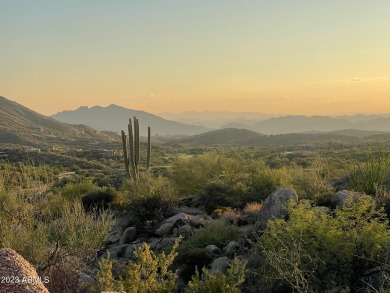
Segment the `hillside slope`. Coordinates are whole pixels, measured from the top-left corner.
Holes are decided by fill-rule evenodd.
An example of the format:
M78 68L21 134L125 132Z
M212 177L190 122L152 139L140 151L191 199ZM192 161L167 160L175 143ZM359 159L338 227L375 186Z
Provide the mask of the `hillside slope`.
M118 140L117 136L109 133L102 133L95 130L90 127L83 125L70 125L57 121L54 119L40 114L4 97L0 97L0 143L7 144L15 144L33 146L38 146L58 144L72 144L75 146L82 144L107 143Z

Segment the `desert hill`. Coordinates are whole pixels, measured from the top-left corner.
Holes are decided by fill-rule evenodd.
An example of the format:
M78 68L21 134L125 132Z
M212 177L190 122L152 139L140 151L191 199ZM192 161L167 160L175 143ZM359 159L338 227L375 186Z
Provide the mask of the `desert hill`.
M84 125L71 125L60 122L54 119L40 114L4 97L0 97L0 143L5 144L15 144L31 146L38 146L58 144L72 144L76 146L79 144L108 143L118 140L117 134L100 132L92 128Z

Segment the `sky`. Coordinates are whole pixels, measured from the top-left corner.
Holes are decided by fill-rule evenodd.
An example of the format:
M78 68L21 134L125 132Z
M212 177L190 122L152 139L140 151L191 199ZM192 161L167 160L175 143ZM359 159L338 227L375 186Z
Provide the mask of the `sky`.
M384 0L196 0L66 0L0 0L0 95L17 102L45 115L86 106L115 104L152 113L192 111L244 111L281 114L325 115L390 113L390 0Z

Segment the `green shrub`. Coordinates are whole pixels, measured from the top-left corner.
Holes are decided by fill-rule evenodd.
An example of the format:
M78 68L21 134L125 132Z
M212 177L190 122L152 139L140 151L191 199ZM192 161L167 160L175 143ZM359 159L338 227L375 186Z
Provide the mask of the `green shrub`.
M308 199L313 201L319 205L324 205L328 206L330 202L331 197L335 194L335 190L332 186L327 183L325 178L322 177L319 169L304 169L295 165L289 168L288 170L291 176L292 185L298 195L300 199Z
M181 195L193 195L197 193L209 182L216 180L224 182L226 184L231 186L236 189L240 189L241 186L247 175L244 171L244 162L242 159L225 157L212 152L190 158L183 158L178 160L173 167L171 176L177 187L177 189Z
M106 291L112 291L116 290L118 286L118 282L114 279L112 271L113 269L113 263L110 259L110 254L108 253L107 257L100 260L99 265L98 281L100 289L101 292Z
M101 189L87 193L86 195L82 197L82 202L83 206L86 211L91 211L95 209L100 210L104 210L106 209L113 203L117 196L117 192L114 188L110 187L103 187Z
M127 181L124 188L126 193L124 198L121 204L127 203L129 209L132 214L135 221L134 224L142 230L148 231L164 218L164 215L168 207L176 204L177 200L174 190L167 179L160 177L155 178L147 174L141 174L141 175L138 181L131 180Z
M169 180L161 176L155 177L149 174L145 173L141 173L139 178L137 181L133 180L126 180L123 185L124 197L121 204L126 205L132 204L132 202L144 198L156 196L160 197L164 201L170 201L176 199L176 192Z
M113 226L114 221L110 213L106 211L99 214L87 214L80 203L75 203L64 206L62 217L51 222L48 227L49 242L58 244L65 249L70 254L86 261L90 260L101 247L104 240Z
M178 250L179 253L175 260L175 263L180 264L185 264L185 271L181 272L181 276L184 280L189 281L195 272L197 268L201 268L209 265L214 257L211 253L207 251L203 248L193 247L192 248L184 247L182 249L181 245Z
M169 254L163 252L156 255L145 242L142 247L137 248L134 253L136 261L129 263L123 280L114 280L112 273L112 261L108 259L104 259L99 263L100 268L99 281L102 291L109 291L120 288L119 291L123 289L127 292L152 293L169 293L175 291L176 285L177 274L169 269L177 255L176 250L181 239L177 239Z
M290 175L285 168L277 169L272 169L265 165L259 165L259 168L253 173L251 181L249 185L248 195L246 197L245 202L261 201L265 199L273 192L279 188L291 187L291 179Z
M206 212L209 213L213 212L216 209L220 207L238 207L242 205L239 198L239 192L235 190L230 186L223 182L219 181L214 181L206 184L199 192L196 196L198 200L198 204L204 207Z
M269 222L263 234L258 236L254 246L256 250L264 259L260 275L264 276L264 280L275 282L282 281L289 285L292 290L299 292L323 292L327 290L341 290L347 287L357 290L362 284L358 284L364 273L381 263L385 262L386 251L390 238L390 232L387 227L388 223L382 210L377 211L373 200L362 198L355 201L348 201L343 209L336 210L334 216L330 215L322 209L312 208L307 201L295 206L292 202L289 207L289 213L290 217L288 221L278 219Z
M224 220L214 220L202 228L195 230L191 238L183 242L179 249L180 253L196 248L204 249L207 246L212 244L222 249L225 246L231 241L236 240L240 237L241 233L237 226L227 224Z
M90 180L86 180L84 181L75 183L71 182L67 184L62 188L58 189L59 193L64 197L70 200L79 199L83 196L94 191L98 191L99 187L95 185Z
M230 265L228 270L227 275L221 274L210 274L206 268L203 268L203 274L202 278L197 270L192 279L189 283L187 289L186 287L185 293L237 293L241 292L240 287L245 281L245 269L246 263L245 261L241 261L235 258Z
M351 188L356 191L363 192L370 195L377 195L383 188L386 182L390 182L390 152L382 150L377 153L369 152L367 154L364 162L359 162L356 160L348 164L345 164L344 167L346 171L349 178Z
M25 177L27 176L19 174L24 177L23 181L18 181L15 185L7 186L7 190L0 191L0 246L14 249L42 272L47 270L67 255L86 261L90 260L100 248L104 238L108 233L114 222L110 214L105 212L98 216L85 214L80 202L75 201L63 200L54 206L52 200L53 194L49 195L46 191L48 186L42 186L42 181ZM55 199L65 199L61 195Z

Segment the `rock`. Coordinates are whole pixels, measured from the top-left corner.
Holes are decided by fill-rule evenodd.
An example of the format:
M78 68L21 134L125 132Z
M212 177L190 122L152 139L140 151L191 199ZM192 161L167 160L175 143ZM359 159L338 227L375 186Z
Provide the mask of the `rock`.
M204 215L205 213L205 212L197 208L193 208L185 206L182 206L178 208L178 210L180 213L184 213L190 215L195 215L193 216L200 215Z
M136 228L134 227L129 227L127 228L126 228L122 235L121 239L120 240L120 244L129 244L135 239L136 233Z
M40 278L37 273L33 266L28 262L20 255L13 250L8 248L3 248L5 249L0 249L0 274L1 280L0 289L0 293L50 293L44 285L47 280L44 278Z
M108 235L105 240L108 245L120 241L122 235L124 230L130 225L131 221L131 216L129 213L125 212L121 214L116 218L116 222L110 233Z
M191 226L187 224L187 225L180 226L178 229L178 235L180 235L184 237L188 237L192 235L192 228Z
M345 204L348 199L356 200L357 198L364 197L370 198L368 195L355 192L347 190L341 190L343 191L338 191L331 199L331 203L333 207L338 208L342 208Z
M185 224L190 220L190 216L184 213L179 213L169 218L164 220L162 223L163 224L170 223L174 226L180 226Z
M205 247L205 251L206 251L212 254L219 254L221 253L221 249L214 245L209 245Z
M127 246L124 253L124 257L129 258L133 257L133 253L135 250L143 245L143 243L139 243L135 244L131 244L127 245Z
M189 223L192 227L197 228L204 227L211 219L211 218L205 215L196 215L198 216L194 216L190 217L189 222Z
M122 232L127 226L128 228L130 224L131 225L132 220L132 216L129 212L125 211L124 211L116 218L116 222L114 226L114 228L118 227L122 229Z
M156 231L155 229L155 234L161 237L167 236L167 235L171 234L172 229L174 225L173 223L169 222L162 224Z
M115 230L117 231L112 231L106 238L105 242L109 245L115 243L119 241L122 235L121 231Z
M296 193L293 189L285 188L279 188L266 198L259 212L258 219L256 226L257 229L264 229L268 221L268 220L276 218L284 218L287 214L286 208L289 201L291 200L298 201L298 197Z
M329 181L330 186L334 187L336 190L337 191L344 190L342 189L346 188L348 181L348 176L344 176L337 179Z
M126 249L128 245L127 244L123 244L121 245L111 245L108 249L108 250L110 254L110 258L119 258L124 256Z
M177 238L176 237L172 237L170 238L166 238L162 239L161 244L163 248L167 246L172 245L174 244Z
M209 272L212 274L225 274L227 271L229 264L229 258L225 256L226 257L220 257L216 259L211 263Z
M81 287L89 287L93 285L96 281L94 277L88 274L83 273L79 275L79 280L82 285Z
M234 256L240 249L240 245L235 241L230 241L227 246L226 245L223 249L223 252L228 256Z

